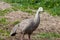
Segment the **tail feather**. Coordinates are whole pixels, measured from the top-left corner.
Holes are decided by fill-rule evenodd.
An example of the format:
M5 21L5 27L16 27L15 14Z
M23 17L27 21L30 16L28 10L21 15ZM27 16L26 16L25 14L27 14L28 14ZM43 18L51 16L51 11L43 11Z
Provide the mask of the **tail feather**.
M15 33L10 34L10 36L14 36L18 33L15 32Z
M17 33L18 25L19 24L15 25L11 31L10 36L15 36Z

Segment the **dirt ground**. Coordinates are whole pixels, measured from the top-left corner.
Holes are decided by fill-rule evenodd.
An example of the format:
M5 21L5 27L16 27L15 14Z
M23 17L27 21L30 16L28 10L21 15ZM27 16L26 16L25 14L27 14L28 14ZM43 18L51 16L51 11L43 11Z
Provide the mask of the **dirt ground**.
M4 10L8 8L11 8L11 5L7 3L3 2L0 1L0 10Z
M60 33L60 17L56 16L54 17L54 16L52 16L46 12L44 12L44 13L40 14L40 24L38 28L33 33L31 37L32 40L60 40L60 38L51 38L51 39L48 39L48 38L36 38L35 36L36 36L38 33L41 33L41 32L55 32L55 33ZM17 20L20 20L20 21L24 19L27 19L27 18L32 18L32 17L35 17L33 15L29 15L28 13L25 12L22 12L22 11L14 11L7 14L7 15L3 16L8 19L7 19L9 22L12 22ZM19 40L20 37L19 37L19 34L16 35L15 37L6 37L4 40ZM11 27L13 28L14 26L8 26L8 29L10 29L11 32ZM10 6L9 6L10 7ZM7 8L8 8L8 7ZM0 8L1 9L1 8ZM34 37L34 38L33 38Z

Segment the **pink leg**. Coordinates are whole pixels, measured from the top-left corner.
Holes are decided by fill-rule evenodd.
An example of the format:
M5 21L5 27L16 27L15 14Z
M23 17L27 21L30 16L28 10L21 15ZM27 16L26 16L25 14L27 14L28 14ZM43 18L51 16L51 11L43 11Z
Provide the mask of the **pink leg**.
M32 40L30 38L30 34L28 34L28 40Z
M21 40L24 40L24 34L21 34Z

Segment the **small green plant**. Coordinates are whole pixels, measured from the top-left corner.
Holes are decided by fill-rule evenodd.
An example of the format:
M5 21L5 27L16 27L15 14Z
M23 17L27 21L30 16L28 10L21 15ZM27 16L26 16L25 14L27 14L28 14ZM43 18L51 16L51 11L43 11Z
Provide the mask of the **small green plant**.
M0 40L5 40L1 38L0 38Z
M9 36L10 32L7 30L0 29L0 33L1 35L0 36Z
M0 24L5 24L3 25L8 24L8 22L6 18L0 18Z
M12 9L10 7L9 9L1 10L0 11L0 16L3 16L12 11Z
M11 24L15 25L19 23L19 22L20 21L16 21Z

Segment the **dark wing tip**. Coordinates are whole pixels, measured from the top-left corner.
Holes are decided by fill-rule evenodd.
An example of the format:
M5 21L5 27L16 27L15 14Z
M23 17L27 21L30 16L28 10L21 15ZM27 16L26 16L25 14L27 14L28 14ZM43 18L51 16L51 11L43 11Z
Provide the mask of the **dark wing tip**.
M14 36L18 33L14 33L9 36Z

